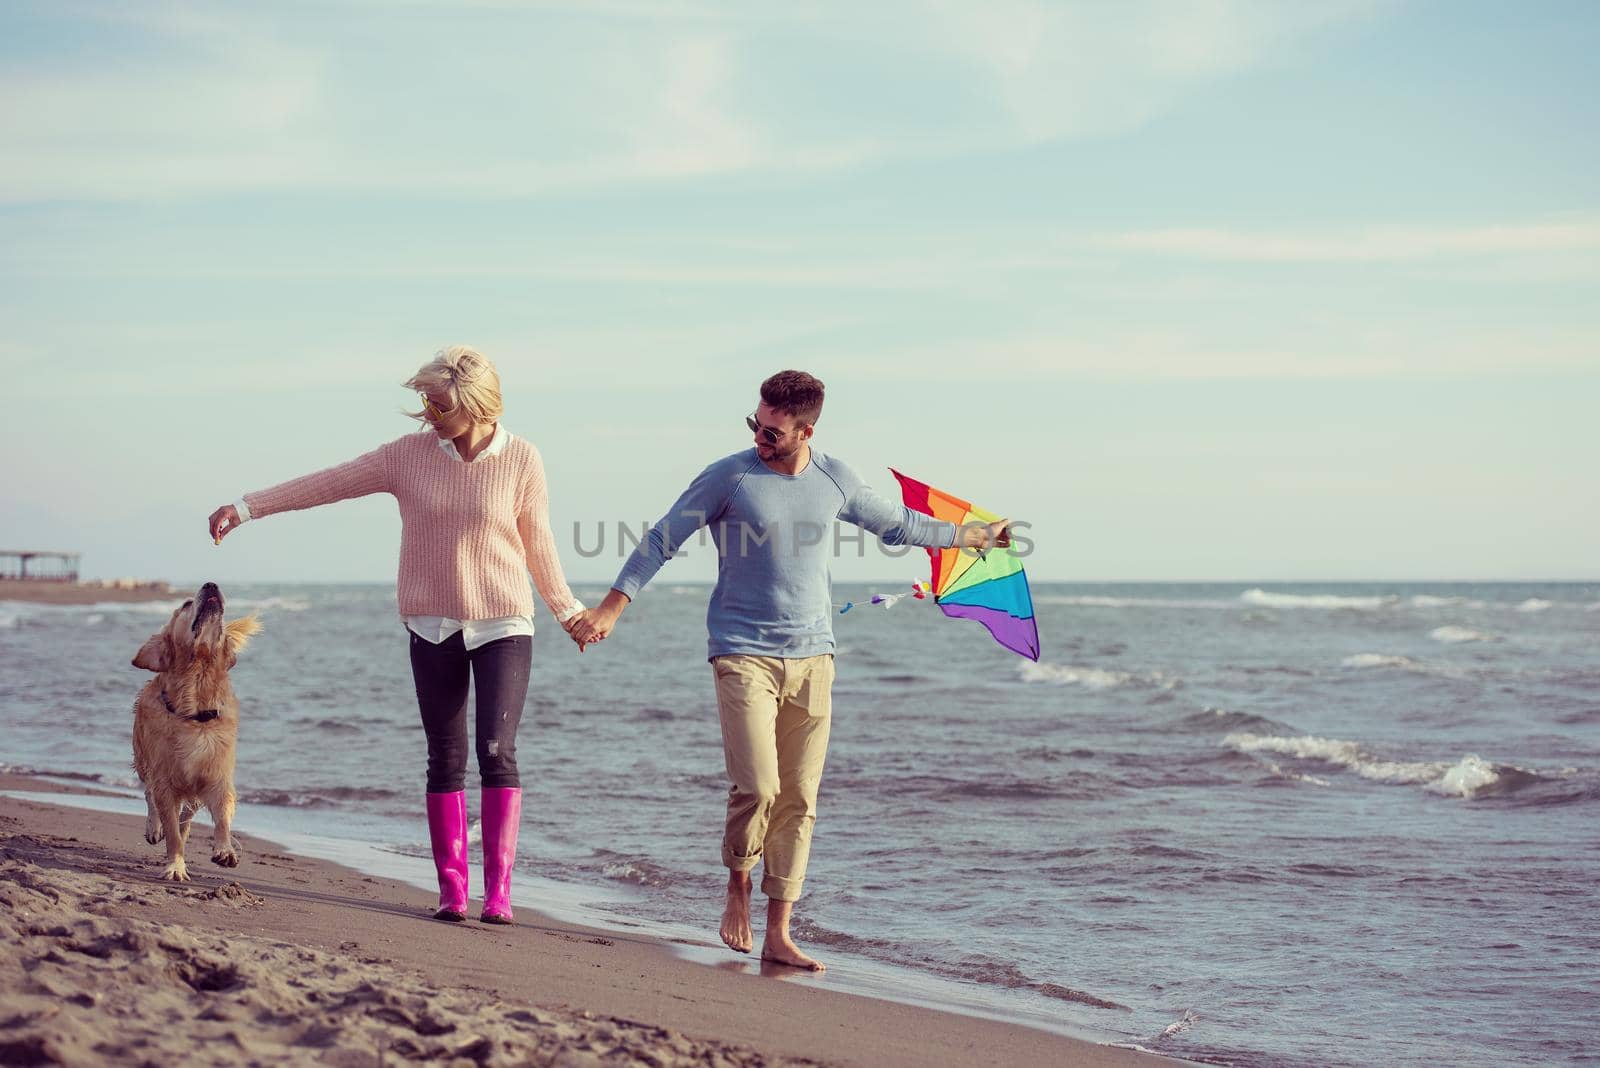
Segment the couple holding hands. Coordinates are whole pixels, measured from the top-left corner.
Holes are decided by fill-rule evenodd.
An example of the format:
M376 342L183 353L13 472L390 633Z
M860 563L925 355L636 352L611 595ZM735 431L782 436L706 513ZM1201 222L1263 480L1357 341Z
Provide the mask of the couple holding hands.
M511 923L510 886L522 809L515 739L529 685L534 609L528 573L546 605L579 647L605 639L636 595L688 539L706 527L719 553L718 579L708 606L709 647L730 785L722 844L728 879L720 931L723 942L738 952L752 951L751 872L760 861L768 907L761 957L798 968L824 969L790 938L790 916L802 890L828 738L834 665L826 533L836 519L850 522L894 545L985 548L1010 544L1006 521L963 528L920 514L872 492L850 468L810 445L824 400L824 384L804 371L782 371L762 382L757 410L745 418L754 445L706 466L636 548L599 605L586 609L566 583L548 520L548 495L540 452L504 427L499 375L489 359L466 345L442 350L405 383L420 395L423 430L402 436L348 462L241 497L208 517L215 542L249 520L376 493L393 494L403 518L397 592L427 744L426 812L440 892L439 920L465 920L469 893L465 791L469 678L475 687L475 748L480 777L484 866L483 923Z

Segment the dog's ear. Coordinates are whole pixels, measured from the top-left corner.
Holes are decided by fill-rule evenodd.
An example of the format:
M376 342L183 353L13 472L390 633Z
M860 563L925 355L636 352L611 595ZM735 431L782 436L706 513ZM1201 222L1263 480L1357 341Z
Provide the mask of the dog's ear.
M225 626L224 646L227 658L227 664L230 669L236 664L238 654L248 643L250 638L262 629L257 615L252 615L228 622Z
M150 637L138 651L132 661L132 665L138 668L158 673L168 670L171 665L170 647L167 638L166 630L162 629Z

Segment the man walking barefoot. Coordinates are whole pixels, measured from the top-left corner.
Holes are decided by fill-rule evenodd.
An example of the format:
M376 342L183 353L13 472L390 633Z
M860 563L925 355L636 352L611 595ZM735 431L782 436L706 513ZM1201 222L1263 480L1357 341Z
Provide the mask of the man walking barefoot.
M922 515L876 494L846 465L810 446L825 397L822 381L792 369L775 374L760 385L760 405L746 420L755 446L719 460L702 471L632 553L602 603L581 616L570 633L581 643L604 639L633 598L690 536L707 526L719 553L718 579L708 606L709 645L730 784L722 849L723 864L730 870L721 925L721 940L740 953L753 949L750 907L753 867L763 862L762 890L769 900L762 958L820 972L825 966L797 948L789 933L793 904L801 895L830 727L834 650L828 557L833 522L838 518L880 536L887 545L983 548L1009 545L1008 520L963 528Z

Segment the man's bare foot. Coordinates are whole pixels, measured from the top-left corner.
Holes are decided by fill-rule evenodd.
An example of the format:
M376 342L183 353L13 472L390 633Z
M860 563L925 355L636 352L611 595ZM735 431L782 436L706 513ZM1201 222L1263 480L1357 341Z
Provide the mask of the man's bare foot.
M769 897L766 928L762 952L763 960L821 973L826 967L820 962L800 951L790 936L790 922L794 903Z
M730 872L723 915L721 920L720 935L723 942L736 952L747 953L753 949L753 934L750 915L750 900L752 885L748 873Z
M769 930L764 940L762 951L763 960L820 973L826 970L825 965L801 951L787 934L781 934Z

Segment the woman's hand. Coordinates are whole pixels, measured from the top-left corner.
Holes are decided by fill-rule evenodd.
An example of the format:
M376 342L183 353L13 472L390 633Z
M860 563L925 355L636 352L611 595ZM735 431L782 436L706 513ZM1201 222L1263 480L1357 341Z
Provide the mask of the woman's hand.
M222 538L241 525L242 521L237 510L233 504L226 504L215 510L210 516L208 522L208 529L215 545L220 543Z

